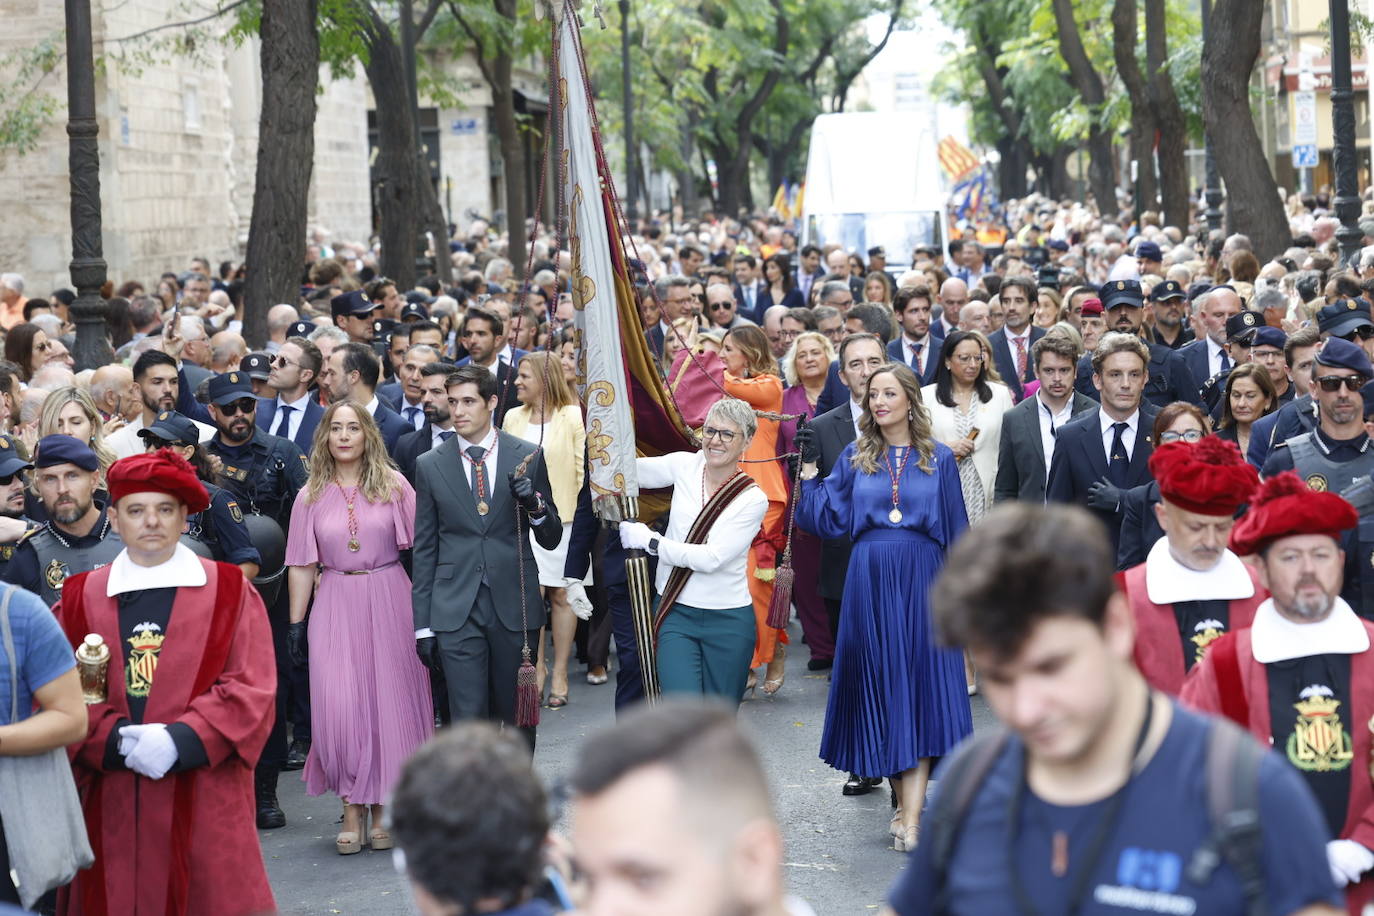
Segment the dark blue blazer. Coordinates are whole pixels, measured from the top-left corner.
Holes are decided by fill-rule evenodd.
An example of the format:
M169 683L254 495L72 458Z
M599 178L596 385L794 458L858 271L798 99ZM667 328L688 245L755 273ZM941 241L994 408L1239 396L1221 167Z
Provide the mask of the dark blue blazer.
M1207 339L1203 338L1189 343L1174 351L1183 361L1187 367L1198 387L1214 374L1211 370L1208 354ZM1199 404L1199 399L1195 396L1190 402Z
M393 453L397 442L405 433L414 431L412 427L397 413L390 408L379 397L377 407L374 411L373 416L379 427L384 442L389 454Z
M384 402L394 410L399 412L401 408L400 402L403 396L403 391L400 382L393 380L378 387L375 392L380 401Z
M427 422L419 429L404 433L400 436L392 453L393 460L405 478L414 486L416 482L415 475L417 458L431 449L433 443L432 426Z
M839 405L847 402L851 398L848 389L840 377L838 360L830 362L826 383L817 401L814 416L818 416Z
M936 339L932 331L928 342L925 356L924 371L920 379L921 385L927 385L934 382L938 367L943 338ZM893 361L908 365L903 338L900 336L887 344L887 354Z
M304 416L292 441L298 446L305 455L309 456L315 432L325 409L319 404L313 390L307 400ZM258 428L270 434L274 432L275 415L277 404L275 399L261 399L256 414L256 424Z
M1010 389L1014 399L1019 402L1024 396L1023 386L1035 378L1033 360L1030 355L1030 347L1045 335L1045 329L1032 326L1027 349L1026 368L1024 375L1018 378L1014 359L1010 351L1007 336L1004 330L1000 329L989 335L989 341L993 351L994 364L1003 381Z
M1275 411L1257 420L1252 425L1246 460L1258 470L1262 469L1266 459L1274 447L1287 440L1315 427L1318 421L1317 413L1312 397L1309 395L1295 398Z
M1086 506L1089 488L1108 475L1107 459L1101 434L1099 409L1085 412L1060 428L1046 487L1046 500ZM1157 410L1147 402L1142 401L1136 437L1124 490L1146 484L1152 479L1148 466L1153 444L1150 439ZM1090 510L1103 522L1111 536L1114 555L1119 546L1124 510L1123 504L1113 512Z
M1152 480L1148 484L1125 491L1122 497L1122 524L1117 559L1117 570L1125 570L1145 562L1150 550L1164 533L1153 508L1162 500L1158 484Z
M190 383L184 368L178 368L178 396L175 409L180 413L192 419L214 426L215 422L208 412L207 407L195 399L194 387Z

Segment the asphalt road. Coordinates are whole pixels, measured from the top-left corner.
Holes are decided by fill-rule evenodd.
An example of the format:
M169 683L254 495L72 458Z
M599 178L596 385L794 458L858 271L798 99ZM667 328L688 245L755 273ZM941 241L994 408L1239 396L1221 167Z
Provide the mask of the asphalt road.
M890 809L886 790L851 799L840 795L844 777L817 758L828 684L825 675L806 672L807 652L794 622L786 684L775 697L745 700L740 711L740 722L758 746L767 769L785 839L784 881L789 892L809 902L819 916L875 913L886 890L903 866L904 857L893 850L887 832ZM342 805L335 796L307 797L298 773L283 773L279 795L289 823L283 829L260 832L264 857L280 911L284 914L413 914L406 883L396 874L389 852L338 856L333 847ZM555 784L569 769L580 745L613 720L613 681L594 687L586 684L583 670L574 666L569 705L561 710L543 710L535 767L547 784ZM981 700L974 698L975 728L990 722L990 715Z

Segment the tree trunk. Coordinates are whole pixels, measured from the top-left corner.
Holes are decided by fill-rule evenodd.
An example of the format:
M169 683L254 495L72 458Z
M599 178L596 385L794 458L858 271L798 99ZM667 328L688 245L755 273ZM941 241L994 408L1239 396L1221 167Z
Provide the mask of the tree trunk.
M1255 15L1252 0L1214 0L1201 62L1203 116L1214 146L1217 165L1225 185L1229 232L1247 234L1261 263L1280 253L1291 242L1283 203L1252 118L1250 104L1250 76L1260 48L1261 17Z
M1105 92L1101 78L1093 67L1084 47L1074 15L1073 0L1051 0L1058 31L1059 50L1069 69L1071 78L1084 104L1091 110L1099 110L1105 99ZM1098 123L1091 128L1086 146L1090 154L1089 183L1100 214L1106 217L1116 215L1115 178L1111 132Z
M1131 104L1131 154L1137 165L1134 189L1136 205L1141 210L1154 210L1158 206L1153 151L1156 126L1154 114L1150 101L1148 84L1137 60L1138 9L1135 0L1115 0L1111 16L1113 36L1113 53L1119 75L1126 88Z
M1072 195L1072 181L1068 169L1068 161L1073 151L1071 147L1061 143L1056 148L1052 156L1049 196L1055 200L1066 200Z
M526 230L525 157L515 116L513 85L511 77L512 59L508 53L498 53L492 58L493 81L492 85L493 121L502 155L506 196L506 224L509 241L508 257L514 268L517 277L523 278L526 258Z
M420 199L417 184L417 144L407 83L401 53L388 25L369 4L365 4L365 40L369 52L365 69L374 97L378 135L375 197L380 215L379 233L381 242L380 267L382 274L396 281L399 289L410 290L415 284L415 256Z
M1191 218L1190 193L1186 157L1188 140L1186 120L1173 85L1167 65L1168 54L1165 15L1165 0L1145 0L1147 65L1150 99L1159 133L1158 155L1160 193L1165 224L1175 226L1186 232Z
M1024 141L1008 133L1001 136L995 144L999 154L998 175L998 191L1000 199L1004 201L1024 198L1027 194L1026 170L1030 160L1028 146Z
M257 153L255 187L246 258L244 338L256 342L268 339L266 313L273 304L298 302L301 271L305 262L308 200L314 154L314 127L320 50L316 22L317 0L263 0L261 26L262 105Z
M448 225L431 178L428 157L421 151L417 158L418 169L417 186L421 200L422 216L421 227L431 234L435 266L434 273L444 287L452 286L452 264L448 247Z

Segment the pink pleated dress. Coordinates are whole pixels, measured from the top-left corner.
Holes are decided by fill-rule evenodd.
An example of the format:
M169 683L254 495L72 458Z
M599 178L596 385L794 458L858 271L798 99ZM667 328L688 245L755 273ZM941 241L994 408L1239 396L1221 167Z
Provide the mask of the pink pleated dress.
M397 473L401 488L390 503L369 503L359 494L353 501L360 550L350 552L347 502L342 488L331 483L312 504L302 488L292 512L286 557L288 566L322 566L308 626L312 743L303 775L309 795L332 792L355 804L384 804L406 760L433 733L433 712L428 673L416 657L410 580L399 561L399 552L413 545L415 494L408 482Z

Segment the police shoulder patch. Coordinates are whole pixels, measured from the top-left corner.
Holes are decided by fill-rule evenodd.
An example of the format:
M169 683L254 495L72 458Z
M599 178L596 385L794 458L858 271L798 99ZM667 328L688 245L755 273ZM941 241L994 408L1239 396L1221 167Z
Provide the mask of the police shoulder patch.
M238 523L243 523L243 515L241 510L236 501L231 500L225 505L234 521Z

